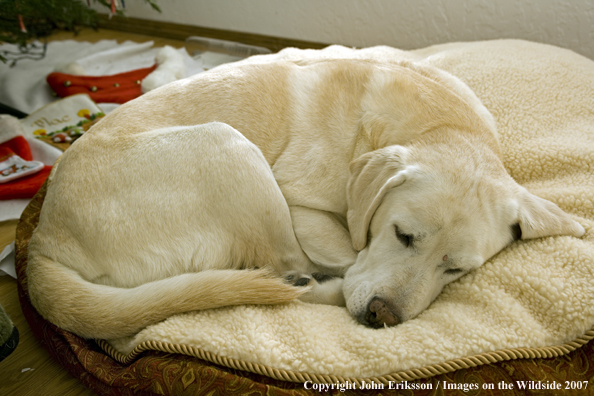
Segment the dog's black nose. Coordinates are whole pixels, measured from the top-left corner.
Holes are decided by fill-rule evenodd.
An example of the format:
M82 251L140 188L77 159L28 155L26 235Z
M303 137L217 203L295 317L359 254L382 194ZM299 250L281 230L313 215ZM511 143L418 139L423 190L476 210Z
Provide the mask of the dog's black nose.
M367 324L371 327L375 328L379 328L384 327L384 325L390 326L394 326L400 323L398 317L389 309L387 305L383 300L378 297L374 297L368 305L367 310L365 317Z

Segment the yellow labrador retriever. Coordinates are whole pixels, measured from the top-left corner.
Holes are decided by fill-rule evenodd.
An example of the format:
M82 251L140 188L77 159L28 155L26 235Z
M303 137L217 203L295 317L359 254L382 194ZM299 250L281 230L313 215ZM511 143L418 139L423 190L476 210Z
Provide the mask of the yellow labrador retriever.
M112 338L131 334L176 313L239 304L272 304L299 298L310 302L345 305L358 321L372 327L394 325L415 317L429 305L447 283L478 267L513 240L560 234L581 236L585 230L555 205L529 193L510 178L502 163L493 119L469 88L452 76L438 70L409 63L383 64L360 59L232 65L167 85L117 109L90 130L62 155L46 196L38 226L30 243L28 272L31 300L41 314L57 325L85 337ZM324 283L326 276L308 276L317 273L335 276Z

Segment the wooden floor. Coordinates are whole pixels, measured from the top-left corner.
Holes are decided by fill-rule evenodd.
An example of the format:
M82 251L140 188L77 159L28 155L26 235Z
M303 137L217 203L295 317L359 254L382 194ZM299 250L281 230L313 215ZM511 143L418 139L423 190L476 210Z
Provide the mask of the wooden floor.
M55 361L33 336L21 310L17 294L16 280L8 276L0 276L0 303L20 332L20 340L17 349L0 364L0 396L63 396L96 395L86 388ZM127 40L138 42L155 41L155 46L170 45L177 48L183 47L184 42L177 40L162 39L149 36L105 30L95 31L88 29L83 31L76 37L69 33L64 32L55 34L49 38L53 40L61 40L74 39L78 41L96 42L103 39L115 39L119 42ZM0 222L0 251L14 240L17 221L10 221Z

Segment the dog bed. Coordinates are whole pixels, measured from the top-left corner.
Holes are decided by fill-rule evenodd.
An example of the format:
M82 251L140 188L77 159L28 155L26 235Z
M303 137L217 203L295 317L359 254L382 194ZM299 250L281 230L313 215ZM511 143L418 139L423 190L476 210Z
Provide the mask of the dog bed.
M554 47L520 41L506 40L486 42L449 44L408 52L383 47L355 50L334 46L321 51L288 49L278 54L250 58L246 62L270 62L276 59L345 58L371 58L385 61L406 58L440 67L466 81L493 114L498 124L505 165L512 176L530 191L556 203L585 227L587 233L581 238L561 236L514 243L476 271L447 286L435 302L417 318L393 328L369 329L358 325L343 308L296 303L279 306L242 306L179 315L147 328L132 338L104 341L83 340L44 321L29 304L26 292L26 244L35 226L43 199L42 189L24 213L17 231L17 266L23 309L37 336L45 340L50 350L80 379L100 393L142 391L157 394L197 394L217 390L222 392L292 394L313 391L311 383L333 383L336 389L351 385L357 389L366 384L389 387L402 380L428 388L424 394L436 393L445 383L495 386L496 390L483 390L481 394L499 391L498 384L533 380L540 384L555 381L565 387L565 381L587 381L594 375L594 348L589 340L594 338L594 236L592 230L594 219L594 62L574 53Z

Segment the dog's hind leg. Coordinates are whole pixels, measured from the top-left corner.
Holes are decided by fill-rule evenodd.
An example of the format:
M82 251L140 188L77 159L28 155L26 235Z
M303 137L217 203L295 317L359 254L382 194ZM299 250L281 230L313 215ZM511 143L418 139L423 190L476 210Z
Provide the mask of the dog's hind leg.
M82 336L92 338L110 338L128 335L177 313L240 304L270 304L291 301L309 290L288 285L280 276L288 270L309 271L313 265L300 248L293 230L288 206L261 151L236 130L225 124L211 124L167 128L122 138L90 131L65 153L47 192L37 228L29 245L29 290L34 306L50 321Z

